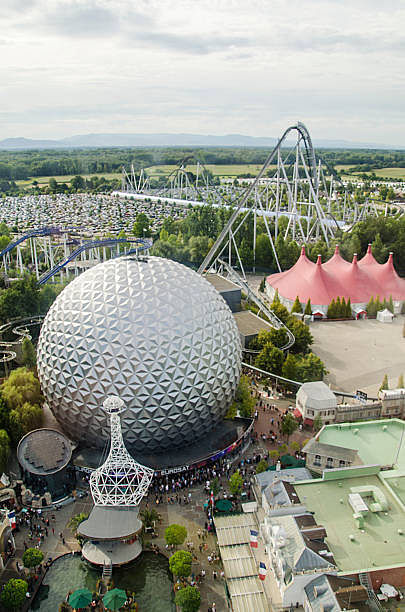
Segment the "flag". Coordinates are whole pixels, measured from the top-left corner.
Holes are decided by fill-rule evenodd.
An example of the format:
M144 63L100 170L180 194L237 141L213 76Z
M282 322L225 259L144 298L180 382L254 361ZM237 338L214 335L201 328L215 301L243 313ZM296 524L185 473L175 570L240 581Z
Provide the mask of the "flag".
M259 578L264 581L267 573L267 570L265 564L262 562L260 562L259 567Z
M254 530L250 530L250 546L254 548L257 548L258 546L257 535L258 537L258 532Z
M8 513L8 518L10 522L11 528L14 529L16 528L16 516L15 511L12 511Z

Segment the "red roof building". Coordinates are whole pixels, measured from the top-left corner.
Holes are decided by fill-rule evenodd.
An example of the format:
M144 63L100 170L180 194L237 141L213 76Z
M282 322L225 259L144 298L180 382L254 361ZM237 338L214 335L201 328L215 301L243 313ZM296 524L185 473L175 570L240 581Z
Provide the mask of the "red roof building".
M294 266L284 272L271 275L266 279L266 291L272 300L277 290L280 300L290 309L297 295L303 307L310 298L313 312L321 312L326 316L328 306L333 299L341 298L350 299L354 312L359 312L365 308L371 297L389 300L391 296L394 302L395 313L401 311L402 303L405 299L405 279L400 278L393 267L393 256L391 252L388 261L384 264L379 264L373 257L370 244L366 254L359 262L355 254L351 263L343 259L340 254L338 245L334 254L327 262L322 263L320 255L316 263L311 262L306 256L305 247L302 247L301 254Z

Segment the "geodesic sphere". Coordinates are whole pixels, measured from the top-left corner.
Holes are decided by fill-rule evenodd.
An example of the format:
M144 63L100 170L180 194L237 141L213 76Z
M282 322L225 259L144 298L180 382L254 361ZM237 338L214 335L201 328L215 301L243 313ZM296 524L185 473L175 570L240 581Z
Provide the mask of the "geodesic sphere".
M42 390L53 413L65 432L75 440L98 446L103 445L110 435L108 418L101 405L108 395L117 395L125 402L126 408L121 417L124 438L129 448L154 452L187 444L207 433L222 419L232 400L239 380L241 368L241 349L238 330L233 315L224 300L211 284L192 270L171 260L153 257L138 261L135 257L125 256L98 265L82 274L65 288L52 305L43 323L38 344L38 369Z

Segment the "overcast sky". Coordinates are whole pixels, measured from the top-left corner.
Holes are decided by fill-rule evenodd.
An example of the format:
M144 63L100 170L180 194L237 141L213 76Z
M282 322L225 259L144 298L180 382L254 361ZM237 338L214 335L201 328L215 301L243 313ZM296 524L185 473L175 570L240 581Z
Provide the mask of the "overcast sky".
M55 138L93 132L180 132L210 134L240 133L255 136L277 136L291 123L301 120L308 126L314 139L341 139L405 146L405 2L400 0L171 0L0 0L0 73L1 77L0 138L20 136Z

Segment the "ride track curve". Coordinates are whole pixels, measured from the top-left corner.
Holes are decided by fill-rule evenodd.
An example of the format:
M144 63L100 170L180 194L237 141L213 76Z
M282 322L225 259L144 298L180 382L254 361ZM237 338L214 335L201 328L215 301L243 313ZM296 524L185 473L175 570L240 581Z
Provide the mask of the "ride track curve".
M126 238L110 238L94 240L79 243L77 239L72 240L69 244L80 244L73 252L41 276L38 281L39 286L45 284L48 280L62 269L84 251L94 248L115 246L121 244L137 245L125 253L119 254L118 256L130 255L142 251L150 249L153 243L152 239L146 238L128 237ZM14 249L27 240L34 238L55 235L62 235L68 232L74 231L78 231L78 228L72 228L64 229L56 227L44 227L31 230L27 232L15 240L9 243L0 253L0 259L3 258Z

